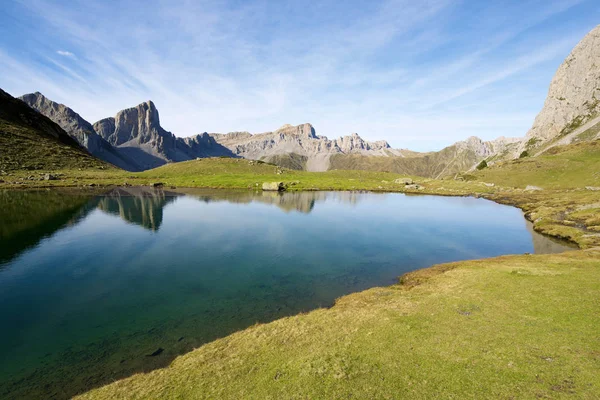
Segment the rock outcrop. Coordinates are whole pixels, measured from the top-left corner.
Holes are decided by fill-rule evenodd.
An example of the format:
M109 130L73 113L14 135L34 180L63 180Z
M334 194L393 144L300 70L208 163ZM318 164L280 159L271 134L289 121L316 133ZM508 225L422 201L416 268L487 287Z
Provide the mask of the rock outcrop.
M546 150L549 146L559 144L566 144L582 140L600 138L600 24L580 41L558 69L552 80L543 108L536 118L524 141L519 150L534 153Z
M128 158L115 149L107 142L95 132L93 126L72 109L62 104L57 103L47 98L38 92L21 96L20 99L33 109L50 119L57 124L91 154L102 160L124 169L132 171L140 170L140 168L134 160Z
M331 156L335 154L356 154L384 156L403 156L402 151L393 149L384 141L371 142L363 140L357 133L331 140L324 136L317 135L314 127L308 123L296 126L285 125L275 131L258 134L251 134L247 132L234 132L226 134L210 134L216 141L227 148L234 154L245 158L263 160L288 166L283 156L302 158L298 162L303 164L303 168L312 171L324 171L329 169Z
M144 169L154 168L169 162L176 162L192 160L199 157L220 156L232 156L232 152L218 144L209 134L201 134L186 138L180 138L161 127L158 110L152 101L148 101L131 108L118 112L114 118L105 118L95 123L93 127L97 134L129 157L133 159Z

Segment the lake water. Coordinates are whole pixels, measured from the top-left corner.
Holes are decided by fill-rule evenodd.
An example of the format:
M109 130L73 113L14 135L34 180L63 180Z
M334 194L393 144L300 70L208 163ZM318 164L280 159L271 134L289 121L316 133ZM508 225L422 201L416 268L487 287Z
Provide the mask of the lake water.
M533 232L519 210L480 199L345 192L263 193L189 190L185 193L123 187L102 195L87 195L80 192L50 191L0 191L0 398L66 398L78 392L138 372L165 366L176 356L210 341L254 324L321 307L331 306L337 297L371 287L394 284L400 274L437 263L518 253L565 251L565 246Z

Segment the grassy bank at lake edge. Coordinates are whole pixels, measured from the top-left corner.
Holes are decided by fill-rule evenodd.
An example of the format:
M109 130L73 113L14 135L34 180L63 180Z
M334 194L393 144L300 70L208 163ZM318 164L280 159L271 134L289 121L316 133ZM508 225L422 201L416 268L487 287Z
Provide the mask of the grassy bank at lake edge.
M373 289L339 298L335 306L249 328L205 345L175 360L169 367L144 374L139 374L81 395L81 399L221 398L226 399L249 398L271 399L292 398L472 398L596 398L600 396L600 344L597 327L600 322L600 303L596 300L600 287L600 252L588 250L554 255L505 256L492 259L445 264L407 274L398 285Z

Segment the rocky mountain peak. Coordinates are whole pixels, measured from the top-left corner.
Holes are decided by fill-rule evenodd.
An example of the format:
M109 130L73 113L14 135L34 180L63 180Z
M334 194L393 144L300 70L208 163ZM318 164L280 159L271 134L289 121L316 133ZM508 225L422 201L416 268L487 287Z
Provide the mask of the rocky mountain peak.
M553 139L567 135L587 122L598 117L600 113L600 24L579 42L558 69L552 80L546 100L541 111L537 116L531 128L527 134L524 146L536 146Z
M275 132L284 135L290 135L295 136L312 139L318 139L316 132L313 126L309 123L305 123L297 126L293 126L289 124L284 125Z
M154 103L149 100L138 105L118 112L114 118L106 118L95 123L94 127L97 133L114 146L119 146L130 141L135 141L138 143L146 143L157 140L166 136L171 139L173 135L163 129L160 125L160 120L158 111Z
M49 118L60 126L83 147L87 149L90 153L94 154L100 150L102 146L100 138L95 132L93 126L72 109L62 104L52 101L39 92L22 95L20 99L32 108Z

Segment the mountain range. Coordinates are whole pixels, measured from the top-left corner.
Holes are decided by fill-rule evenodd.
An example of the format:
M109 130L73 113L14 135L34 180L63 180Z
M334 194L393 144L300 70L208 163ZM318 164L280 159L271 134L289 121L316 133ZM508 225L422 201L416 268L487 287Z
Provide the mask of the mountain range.
M56 103L38 92L24 95L19 98L31 108L51 120L93 156L125 170L140 171L157 167L166 163L192 160L205 157L241 157L269 162L289 168L316 171L335 169L358 169L387 171L438 178L473 169L484 160L489 164L522 157L536 156L557 145L600 138L600 25L583 38L559 68L551 83L545 104L528 133L522 138L501 138L491 141L484 141L476 137L471 137L436 152L420 153L404 149L394 149L385 141L366 141L356 133L333 140L318 134L313 126L307 123L296 126L285 125L275 131L256 134L247 132L215 133L202 133L188 137L179 137L161 127L158 109L152 101L148 101L91 124L66 105ZM55 129L45 121L45 129Z

